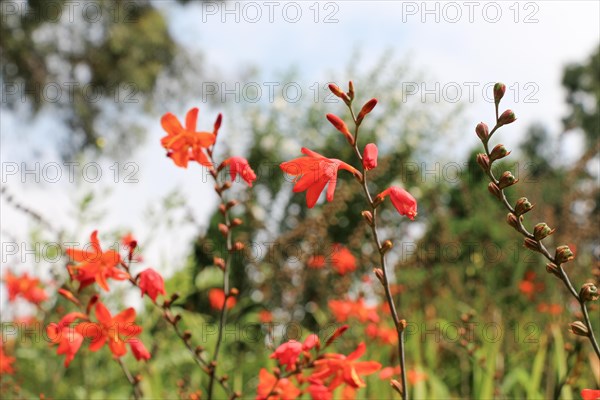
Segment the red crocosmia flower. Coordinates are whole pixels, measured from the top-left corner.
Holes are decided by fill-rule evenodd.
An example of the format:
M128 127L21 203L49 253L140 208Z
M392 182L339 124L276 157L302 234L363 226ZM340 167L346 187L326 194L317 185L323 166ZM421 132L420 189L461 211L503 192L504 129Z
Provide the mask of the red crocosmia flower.
M269 357L273 359L277 359L280 365L285 366L287 371L292 371L296 369L296 364L300 355L302 351L303 347L302 343L295 340L289 340L289 341L280 345Z
M333 114L327 114L326 117L333 126L345 136L348 142L352 145L354 145L354 138L352 134L350 132L347 126L342 119L337 116Z
M144 345L141 340L137 339L138 338L135 338L127 340L128 345L129 344L133 354L137 361L138 360L148 360L152 357L151 356L149 352Z
M81 250L70 248L66 250L67 255L77 262L80 262L73 269L72 279L79 281L81 289L95 282L104 290L109 291L107 280L109 278L116 280L124 280L129 279L129 274L122 270L118 269L118 266L121 262L121 258L118 252L110 250L103 252L97 237L97 230L91 234L91 244L92 250Z
M222 289L214 288L209 290L208 296L209 298L209 302L212 308L217 310L221 310L225 301L225 295ZM227 309L230 309L234 307L236 303L236 297L228 297L227 302Z
M320 380L314 379L309 379L310 385L308 388L308 392L311 396L312 400L333 400L333 395L329 389Z
M582 395L583 400L599 400L600 398L600 390L587 389L583 389L581 392L581 397Z
M64 366L68 367L70 363L74 358L84 340L83 335L70 325L78 319L86 320L89 318L85 314L78 312L73 312L66 315L60 320L58 324L54 323L50 323L46 328L47 336L54 344L58 344L57 353L59 355L65 354Z
M59 290L58 288L58 293L65 298L70 301L77 305L80 305L80 301L73 295L73 293L66 289L62 288L60 288Z
M399 213L406 216L412 220L417 216L417 203L413 196L405 190L398 187L393 186L380 193L377 197L382 200L389 195L391 199L392 203Z
M141 333L142 328L134 324L136 313L134 308L130 307L113 317L110 312L102 302L98 301L95 305L95 313L98 323L82 322L76 326L76 331L86 337L91 338L91 342L89 348L92 351L98 351L107 341L109 347L115 358L125 355L127 351L126 347L126 343Z
M218 128L215 122L215 132L197 132L196 127L198 112L198 108L193 108L186 114L185 129L174 114L170 113L166 113L161 119L161 125L168 135L161 139L161 144L167 151L167 155L172 158L175 164L186 169L189 161L196 161L202 165L212 168L212 163L206 154L204 149L215 143L216 135ZM220 121L220 114L217 120Z
M537 305L537 310L542 313L547 313L551 315L559 315L563 312L563 307L559 304L551 303L553 304L541 303Z
M16 358L12 357L10 357L4 353L3 346L3 341L0 341L0 376L6 374L13 374L14 372L14 368L12 364L16 361Z
M8 292L8 298L9 302L14 301L18 296L34 304L39 304L47 299L48 297L46 293L42 287L40 287L40 280L37 278L31 277L26 272L19 276L13 275L11 271L7 270L4 277Z
M366 335L373 339L379 339L382 343L387 344L393 344L397 343L397 332L395 329L382 326L378 326L375 324L369 324L365 330Z
M238 175L251 187L253 182L255 181L257 177L255 173L250 166L248 162L245 158L241 157L231 157L224 161L223 164L225 166L229 165L230 171L230 176L232 181L234 181Z
M296 183L293 189L295 193L306 191L306 199L308 208L314 207L321 193L327 184L329 184L326 194L327 201L332 201L337 181L337 173L339 168L349 171L359 178L362 174L353 167L342 161L337 159L330 159L306 148L302 148L301 152L308 157L301 157L281 164L280 166L283 171L292 176L297 176Z
M148 268L143 271L139 274L139 286L141 290L142 296L147 293L154 303L156 302L156 298L158 294L167 295L164 286L164 281L161 275L152 268Z
M373 169L377 167L378 151L377 147L374 143L370 143L365 146L363 154L363 165L365 170L369 170Z
M259 382L257 388L257 393L256 400L293 400L299 397L302 392L293 383L290 379L286 378L278 379L273 375L269 373L266 369L262 368L259 373Z
M315 347L318 349L320 348L320 341L319 336L313 333L308 336L304 341L302 347L303 350L310 350Z
M322 255L314 255L309 258L307 265L308 267L314 269L320 269L324 267L325 265L325 257Z
M313 378L323 380L332 378L328 386L330 390L334 389L344 383L353 388L360 388L366 386L365 382L361 379L361 375L369 375L374 373L381 368L381 364L374 361L356 361L366 352L366 347L363 341L358 346L356 350L347 356L340 354L325 354L323 359L319 359L314 362L316 366L315 372L312 375Z
M356 263L356 258L352 254L347 248L340 244L335 244L333 247L333 252L331 258L331 262L334 270L340 275L344 275L355 270L357 266Z
M134 237L132 233L128 233L121 238L121 244L125 247L129 249L130 248L135 248L137 245L137 241L135 237Z

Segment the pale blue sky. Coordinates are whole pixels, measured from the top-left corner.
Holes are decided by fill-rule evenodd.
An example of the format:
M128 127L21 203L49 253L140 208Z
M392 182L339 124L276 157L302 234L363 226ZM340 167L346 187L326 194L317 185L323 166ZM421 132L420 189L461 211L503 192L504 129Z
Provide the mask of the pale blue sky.
M414 82L429 88L452 86L462 89L461 101L465 103L464 149L474 145L473 126L482 119L491 117L492 107L481 92L484 84L501 80L514 89L507 92L505 106L517 109L520 131L535 121L541 121L557 132L564 112L564 94L560 85L562 67L570 62L578 62L589 56L600 40L600 1L480 2L426 2L432 13L423 15L423 2L369 1L307 2L276 2L272 24L268 19L269 7L262 2L228 3L229 10L238 7L240 22L235 21L236 14L226 14L224 23L221 19L222 4L179 6L170 1L156 1L157 6L167 15L171 32L180 44L203 51L209 81L214 70L214 79L235 80L245 65L253 65L260 69L265 81L275 81L281 72L296 67L305 82L345 81L353 77L327 75L332 71L344 71L354 48L360 49L364 58L358 63L363 68L373 63L387 50L392 50L399 58L410 56L413 67L428 77L427 82ZM211 199L211 185L198 185L198 176L172 166L164 160L164 153L157 140L163 135L159 122L160 115L167 110L158 109L156 115L147 118L148 140L132 160L140 165L139 183L134 184L102 182L115 191L107 200L107 214L99 229L131 226L143 238L149 233L143 211L173 189L180 187L192 205L203 204L194 211L201 221L207 214L207 199ZM70 200L77 190L70 182L41 185L31 184L23 185L11 176L6 183L17 196L42 214L73 228ZM52 115L41 116L32 121L25 121L22 116L3 111L0 123L3 144L1 152L3 162L20 162L19 150L40 143L40 135L52 135ZM168 271L186 255L193 228L172 236L173 231L161 232L161 240L146 255L147 262ZM10 231L24 238L27 224L2 202L2 231ZM182 116L188 106L200 105L205 113L201 115L201 123L211 124L217 112L189 99L189 104L179 110L168 110ZM303 12L298 22L290 22L297 7ZM262 17L257 23L252 23L257 8L261 10ZM92 228L87 226L78 239L85 240ZM474 98L468 99L469 87L475 87ZM329 13L337 22L323 23ZM471 23L467 3L474 5ZM6 133L26 131L17 138ZM316 6L319 10L318 23L314 22ZM578 142L575 138L568 144L577 147ZM537 102L524 102L526 95ZM496 9L502 13L495 23ZM106 174L110 164L103 165ZM519 140L507 137L508 142Z

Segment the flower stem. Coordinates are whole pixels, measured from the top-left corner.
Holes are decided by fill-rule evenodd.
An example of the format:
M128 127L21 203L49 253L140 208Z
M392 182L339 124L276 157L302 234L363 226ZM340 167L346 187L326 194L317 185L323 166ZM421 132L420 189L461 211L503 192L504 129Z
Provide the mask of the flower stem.
M384 288L385 294L396 329L398 337L398 354L401 371L401 375L402 391L401 395L403 400L408 399L408 393L406 372L404 337L405 321L401 321L398 315L390 286L386 259L378 233L377 212L377 208L374 202L368 187L367 171L362 164L362 156L358 147L358 137L360 124L357 119L350 103L348 106L355 126L354 133L354 142L353 149L362 166L362 178L361 182L364 193L371 210L372 216L372 223L370 224L374 241L378 249L380 256L380 262L383 273L383 279L382 284Z
M119 364L125 375L127 379L131 385L133 389L134 398L137 400L142 398L143 397L143 393L140 387L139 386L139 381L134 377L120 358L115 358L116 362Z

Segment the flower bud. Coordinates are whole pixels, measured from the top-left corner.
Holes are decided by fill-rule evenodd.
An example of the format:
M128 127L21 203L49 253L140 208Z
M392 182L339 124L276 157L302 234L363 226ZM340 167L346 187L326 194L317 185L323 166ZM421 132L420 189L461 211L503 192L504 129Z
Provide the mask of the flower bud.
M213 262L213 264L222 270L224 270L225 266L225 260L219 257L214 257Z
M385 240L382 244L380 251L380 252L384 254L390 250L393 246L393 244L391 240Z
M229 232L229 228L224 224L220 223L218 225L218 229L220 233L224 236L227 236Z
M509 155L511 152L507 150L503 144L499 144L494 147L490 153L490 159L492 162L499 159L503 158Z
M500 178L498 186L501 190L502 189L506 188L515 184L518 182L518 179L514 177L510 171L505 171Z
M483 170L484 172L488 172L490 168L489 158L485 154L481 153L477 155L476 160L477 162Z
M556 229L552 229L545 223L539 223L535 225L534 230L534 235L535 239L539 241L554 233Z
M188 341L192 336L192 334L190 330L185 330L183 333L183 340Z
M373 224L373 217L371 212L366 210L364 211L362 211L361 214L368 224L371 225Z
M334 342L337 338L341 336L349 327L348 325L342 325L341 327L337 328L331 336L326 342L325 346L327 346Z
M524 246L529 249L533 251L539 251L539 244L538 242L534 240L529 238L525 238L524 241Z
M354 145L354 138L352 134L350 132L347 126L343 120L337 116L333 114L327 114L326 117L331 124L340 132L346 137L346 139L350 145Z
M499 199L501 198L501 194L500 190L496 184L492 182L491 181L488 185L488 191L497 198Z
M226 212L226 206L222 204L220 204L219 207L219 212L224 215Z
M363 167L367 170L371 170L377 167L378 151L377 147L374 143L370 143L365 146L363 153Z
M581 300L586 302L589 301L594 301L598 300L599 296L598 288L592 283L587 283L583 284L579 293L580 299Z
M235 296L239 295L239 290L236 288L231 288L229 292L229 296Z
M507 110L502 113L498 119L498 123L497 121L498 126L506 125L511 123L515 121L516 117L513 111L511 110Z
M240 251L244 249L245 247L245 245L241 242L235 242L233 247L234 251Z
M355 94L354 86L352 81L349 81L349 90L347 94L351 101L352 99L353 101Z
M351 100L348 95L341 90L338 86L332 83L328 85L328 86L331 92L337 97L341 99L347 104L349 104L350 100Z
M243 221L239 218L234 218L230 223L230 227L235 227L243 224Z
M376 105L377 103L377 99L373 98L366 103L365 104L362 108L357 117L357 123L360 124L366 115L372 111Z
M562 279L560 272L557 266L553 263L548 263L546 266L546 271L556 276L557 277Z
M385 278L383 270L380 268L374 268L374 273L378 279L382 284L385 284Z
M580 336L588 337L589 336L589 332L587 327L583 322L579 321L574 321L576 322L570 323L570 331L574 334Z
M475 130L477 135L480 139L482 141L487 141L487 140L489 136L489 130L488 126L485 123L481 122L476 126Z
M512 213L508 213L506 219L508 224L516 230L519 230L519 225L520 227L519 220L522 218L516 216Z
M227 210L231 209L233 207L238 204L238 201L236 200L231 200L227 202L225 206Z
M528 212L535 207L531 204L527 198L523 197L519 199L518 199L515 205L515 211L516 215L520 216Z
M402 396L403 392L401 383L395 379L391 379L390 382L391 387L399 394Z
M504 95L506 90L506 86L502 83L496 83L493 88L494 98L495 103L497 106L500 102Z
M569 246L567 245L563 245L556 248L555 257L555 261L560 264L570 261L574 259L574 255Z

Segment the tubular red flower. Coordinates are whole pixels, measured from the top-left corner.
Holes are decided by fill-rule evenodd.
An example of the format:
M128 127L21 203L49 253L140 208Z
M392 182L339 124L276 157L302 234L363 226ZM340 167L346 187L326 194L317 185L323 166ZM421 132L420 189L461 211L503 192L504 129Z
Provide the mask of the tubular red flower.
M280 345L270 356L270 358L278 360L279 364L286 367L286 371L292 371L296 370L296 366L299 357L303 349L303 344L295 340L289 340L289 341Z
M40 287L40 281L38 278L30 277L28 273L24 273L19 276L13 275L11 271L7 270L4 277L8 292L8 300L11 302L20 297L34 304L39 304L47 299L48 297L46 293L42 287Z
M0 341L0 376L6 374L13 374L14 372L14 368L12 364L16 361L16 358L7 356L4 352L3 347L3 341Z
M158 294L167 295L164 286L164 281L161 275L152 268L148 268L140 273L139 278L139 286L141 290L142 298L146 293L151 298L153 302L156 302L156 298Z
M83 342L84 337L75 328L70 326L75 320L80 319L86 320L89 318L85 314L77 312L72 312L63 317L58 324L54 323L50 323L46 328L46 332L48 337L54 344L58 344L57 353L58 355L65 354L64 366L68 367L70 363L74 358L80 347Z
M392 186L384 191L377 196L382 200L389 195L393 205L401 215L405 215L412 220L417 216L417 203L413 196L405 190L398 187Z
M321 193L328 183L328 188L326 194L327 201L332 201L337 181L337 173L339 168L344 169L352 173L359 178L362 174L353 167L342 161L337 159L330 159L306 148L302 148L302 153L308 157L302 157L282 163L280 167L283 171L290 175L297 176L296 183L293 190L295 193L306 191L306 200L308 208L314 207Z
M343 120L337 116L333 114L327 114L326 117L333 126L344 135L349 144L354 145L354 138L352 134L350 132L347 126Z
M229 165L230 169L230 176L232 181L234 181L238 175L251 187L253 183L257 177L255 173L250 166L248 162L244 157L232 157L224 161L224 165Z
M377 147L374 143L370 143L365 146L363 154L363 165L365 170L369 170L373 169L377 167L378 151Z

